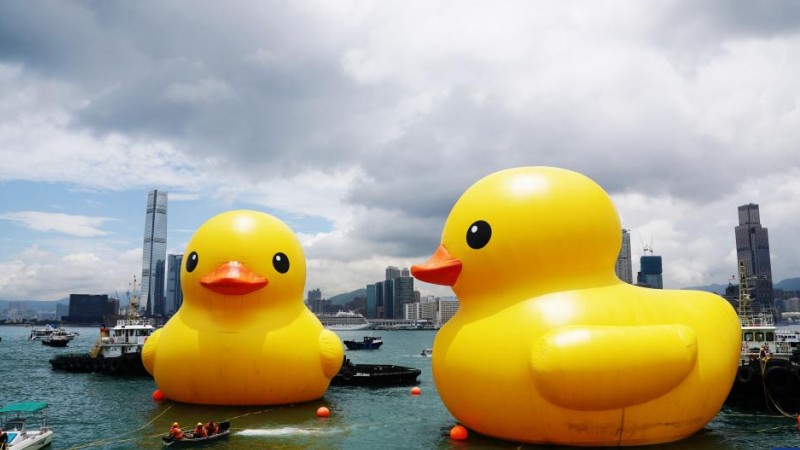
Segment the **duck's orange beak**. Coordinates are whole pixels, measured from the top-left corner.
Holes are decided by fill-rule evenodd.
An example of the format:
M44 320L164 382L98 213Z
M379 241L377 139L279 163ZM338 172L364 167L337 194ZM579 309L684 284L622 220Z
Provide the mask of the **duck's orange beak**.
M430 259L425 263L417 265L412 265L411 272L414 277L422 281L434 284L452 286L456 283L462 267L462 262L448 253L444 246L440 245Z
M236 261L231 261L222 264L209 273L202 277L200 281L201 285L215 292L226 295L244 295L256 291L268 285L268 279L255 273L244 265Z

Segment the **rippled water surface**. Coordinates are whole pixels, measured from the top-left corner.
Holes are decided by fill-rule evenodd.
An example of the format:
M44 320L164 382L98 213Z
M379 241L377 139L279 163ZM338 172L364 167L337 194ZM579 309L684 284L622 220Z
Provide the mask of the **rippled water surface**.
M370 351L348 351L347 355L356 363L385 363L421 368L421 396L411 396L409 387L375 389L331 387L323 399L305 404L273 408L211 407L152 401L155 383L149 377L121 378L97 374L75 374L52 371L47 361L52 355L68 352L87 352L97 337L97 328L66 328L81 333L67 348L53 348L42 345L39 341L28 341L29 327L0 326L0 404L4 405L16 401L46 401L50 406L47 411L48 424L56 431L52 449L94 448L111 449L161 449L159 436L176 420L186 425L210 419L231 421L233 432L230 437L213 445L214 449L460 449L550 449L557 448L518 444L491 439L472 433L465 442L452 442L447 434L455 422L438 397L432 378L429 359L419 354L422 349L432 347L434 331L372 331L383 338L383 348ZM778 447L800 447L800 437L795 419L733 410L726 408L698 434L677 443L646 447L652 449L766 449ZM318 419L314 413L319 406L328 406L332 415L326 419ZM344 339L359 339L368 331L338 333Z

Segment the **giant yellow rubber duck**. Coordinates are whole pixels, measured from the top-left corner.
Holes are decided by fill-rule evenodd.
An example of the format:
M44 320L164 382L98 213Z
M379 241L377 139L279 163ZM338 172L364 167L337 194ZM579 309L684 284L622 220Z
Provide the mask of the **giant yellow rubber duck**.
M621 223L610 198L600 186L581 174L553 167L523 167L496 172L478 181L461 196L447 218L439 248L427 263L412 266L412 274L421 281L452 286L460 301L459 312L436 333L431 364L434 380L444 405L461 424L482 434L517 442L587 446L623 446L661 443L682 439L698 431L718 413L731 387L737 370L741 338L737 313L723 298L708 292L652 289L628 285L616 277L614 268L621 244Z
M184 299L179 310L163 327L152 334L145 343L142 356L145 367L154 379L164 397L178 402L218 405L275 405L310 401L322 397L343 362L343 346L336 334L324 328L317 318L302 302L306 274L305 257L300 243L287 225L271 215L254 211L236 210L220 214L203 223L188 243L181 266L181 283Z

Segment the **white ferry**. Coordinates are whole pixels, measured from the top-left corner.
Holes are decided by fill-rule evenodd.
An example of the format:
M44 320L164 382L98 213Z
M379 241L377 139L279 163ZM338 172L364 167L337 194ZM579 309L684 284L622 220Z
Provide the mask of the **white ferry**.
M33 340L42 339L53 336L61 336L66 339L70 340L79 335L77 332L69 332L60 326L56 327L51 326L50 324L46 324L44 327L38 328L32 328L29 336L29 340Z
M334 314L320 313L317 316L325 328L335 331L342 331L359 330L372 329L375 324L371 323L361 314L350 311L340 311Z

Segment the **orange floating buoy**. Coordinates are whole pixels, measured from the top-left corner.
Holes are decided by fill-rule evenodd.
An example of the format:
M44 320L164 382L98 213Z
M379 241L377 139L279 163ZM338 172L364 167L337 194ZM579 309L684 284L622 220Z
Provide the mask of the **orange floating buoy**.
M450 431L450 435L451 439L456 440L463 440L467 438L468 434L467 429L461 425L457 425L452 427Z
M421 390L420 388L415 386L415 387L412 388L410 392L411 392L412 395L419 395L421 394Z
M160 401L164 399L164 394L158 389L157 389L153 392L152 397L153 399L157 401Z
M324 407L319 407L316 412L316 417L326 418L330 416L330 410L326 407L322 406Z

